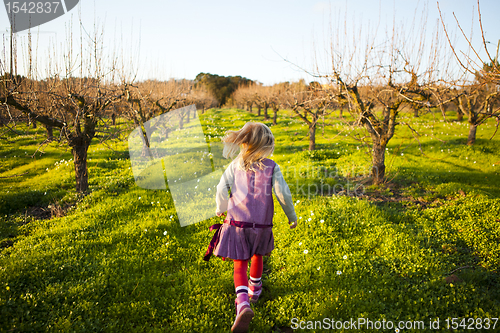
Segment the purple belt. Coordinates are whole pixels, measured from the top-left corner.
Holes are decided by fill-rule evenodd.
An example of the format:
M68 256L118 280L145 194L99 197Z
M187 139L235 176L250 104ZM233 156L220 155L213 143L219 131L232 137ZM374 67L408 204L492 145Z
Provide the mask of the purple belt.
M208 262L214 250L217 245L219 240L222 224L214 224L209 229L210 231L217 230L214 234L203 259ZM231 219L230 221L226 220L223 222L240 228L269 228L274 225L266 225L254 223L249 222L235 221Z

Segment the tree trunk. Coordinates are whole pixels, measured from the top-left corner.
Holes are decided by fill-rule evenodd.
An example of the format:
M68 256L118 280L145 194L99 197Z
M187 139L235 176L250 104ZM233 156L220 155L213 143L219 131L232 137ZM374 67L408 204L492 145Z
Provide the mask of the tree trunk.
M313 121L311 125L309 127L309 149L310 151L315 150L315 140L316 124L316 120L315 122L313 118Z
M476 138L477 124L470 124L469 133L467 143L467 145L473 145L475 142Z
M459 107L457 110L457 119L460 123L461 122L463 121L463 117L464 115L462 111L461 111Z
M278 109L279 108L275 107L273 109L273 125L277 125L277 117Z
M261 116L261 107L259 104L258 109L258 114L256 115Z
M419 108L413 108L413 111L414 117L419 117Z
M51 126L46 125L45 128L46 126L47 136L47 140L52 141L53 139L53 127Z
M112 125L115 126L116 124L116 115L114 112L111 116L112 120Z
M189 123L190 121L190 109L188 109L187 112L187 118L186 123Z
M344 107L340 106L339 111L339 117L342 118L343 118L343 108Z
M268 112L268 108L267 103L264 107L264 120L268 120L269 119Z
M85 193L88 189L88 181L87 158L87 153L88 147L85 143L81 143L76 145L72 147L72 151L74 160L75 171L76 187L76 191L80 193ZM82 139L78 141L83 141Z
M385 151L386 145L381 143L379 138L375 139L377 140L373 140L372 157L372 172L371 172L373 179L373 184L379 184L383 182L385 175Z
M324 113L326 112L323 112L321 116L322 118L322 134L324 137L325 123L325 117Z

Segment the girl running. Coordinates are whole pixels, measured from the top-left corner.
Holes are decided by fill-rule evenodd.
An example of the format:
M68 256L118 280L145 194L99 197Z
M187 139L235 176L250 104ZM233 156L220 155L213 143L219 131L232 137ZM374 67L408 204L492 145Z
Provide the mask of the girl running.
M228 131L223 139L224 145L223 156L227 158L237 156L225 171L217 187L216 201L217 205L216 216L223 216L227 210L227 215L223 224L215 224L209 229L217 230L208 249L204 259L208 261L212 253L218 257L234 259L234 279L236 294L236 318L232 327L232 332L247 332L254 313L249 303L256 303L262 291L263 255L269 255L274 248L274 240L272 230L272 222L274 214L274 206L272 194L272 190L288 218L291 230L297 226L297 218L289 188L285 181L278 165L273 161L267 158L274 150L274 137L270 129L262 123L249 122L238 131ZM251 261L250 272L250 280L247 276L248 261Z

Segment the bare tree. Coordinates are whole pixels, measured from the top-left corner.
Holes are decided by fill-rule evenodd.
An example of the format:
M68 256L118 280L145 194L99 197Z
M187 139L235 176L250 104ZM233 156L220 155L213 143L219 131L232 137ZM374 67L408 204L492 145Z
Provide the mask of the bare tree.
M462 113L466 115L469 125L469 132L467 141L467 145L473 145L476 140L477 127L482 124L490 118L495 117L500 120L499 95L497 88L487 84L478 83L469 85L462 88L462 93L458 100L458 106Z
M143 133L142 139L143 141L143 154L148 154L150 145L147 133L151 133L156 128L150 128L151 124L149 120L164 113L168 113L175 108L181 107L185 105L189 102L188 96L192 88L192 83L186 80L177 81L175 80L165 81L148 80L134 85L129 84L125 86L124 100L121 104L123 115L128 119L132 120L135 126L140 127ZM189 122L189 114L186 112L179 115L179 127L183 128L184 122ZM165 127L160 130L167 137L171 129ZM159 125L163 126L167 126L169 122L160 122Z
M459 65L464 70L464 78L459 86L460 92L460 97L455 102L459 111L466 116L469 124L469 131L467 145L475 144L477 128L479 126L491 118L497 118L497 130L500 119L500 97L499 93L500 79L500 68L499 57L500 39L496 50L496 56L492 56L487 47L487 43L482 23L482 19L479 0L477 2L478 21L481 34L481 44L480 48L474 47L472 43L472 38L467 36L464 32L460 23L454 15L456 23L463 37L467 43L469 49L459 53L451 41L447 28L444 22L438 2L437 3L442 25L450 47ZM484 56L480 56L480 52L484 52Z
M191 91L191 93L188 97L189 101L188 104L195 104L197 108L200 110L203 115L205 111L210 108L216 107L218 103L216 98L207 90L202 88L196 88Z
M252 112L252 107L254 103L253 85L241 85L241 86L237 88L237 90L233 93L232 98L237 107L241 106L246 109L246 111Z
M428 106L431 94L430 87L438 81L437 70L443 60L439 51L439 36L436 31L436 41L426 44L425 37L426 21L424 16L419 26L414 23L410 28L393 26L385 36L379 36L378 28L363 30L362 28L349 30L347 24L341 25L333 29L329 54L329 73L324 74L318 66L313 74L319 78L327 79L331 86L329 94L340 106L345 105L358 124L362 125L369 137L372 153L372 167L371 174L374 184L383 183L385 175L385 153L387 144L393 136L402 110L406 105Z
M325 91L319 83L313 82L309 85L307 85L302 81L290 84L287 88L285 100L287 105L299 119L306 123L308 127L309 146L309 150L315 150L316 146L316 132L318 120L327 113L326 107L332 98L332 95L326 94Z
M253 84L250 89L253 102L258 108L258 116L261 116L261 110L263 110L264 116L264 121L269 119L268 109L271 104L272 97L269 90L269 87L261 85Z
M49 58L50 65L46 79L42 80L37 78L36 64L31 64L31 53L29 53L30 65L26 80L15 80L10 73L2 73L0 84L0 107L7 112L11 109L18 110L34 121L38 121L47 127L50 132L52 128L59 128L62 140L71 148L74 160L76 187L77 192L87 192L88 186L87 151L98 130L98 124L105 121L103 117L107 108L122 97L122 89L114 83L114 75L116 68L116 63L113 56L110 61L106 62L102 52L102 41L103 33L98 28L84 41L83 34L81 41L81 51L76 57L72 51L72 34L68 38L66 47L69 51L57 59ZM79 73L78 78L73 75Z
M278 113L280 109L283 105L286 105L286 92L290 85L289 82L283 82L285 83L280 83L276 84L271 87L270 88L270 96L271 94L270 104L272 108L273 112L273 125L277 125L277 119Z

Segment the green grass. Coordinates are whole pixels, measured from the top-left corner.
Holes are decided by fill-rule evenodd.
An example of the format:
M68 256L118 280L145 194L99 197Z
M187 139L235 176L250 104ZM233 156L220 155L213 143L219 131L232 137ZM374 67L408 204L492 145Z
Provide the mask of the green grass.
M395 136L389 143L386 157L388 185L370 186L363 175L369 170L370 158L366 146L353 139L352 135L363 131L348 126L334 117L327 119L323 136L321 124L317 131L317 151L308 152L307 126L281 110L277 126L271 126L277 143L273 158L281 167L294 196L300 226L290 231L285 216L277 204L274 223L275 249L270 257L265 259L263 297L254 307L255 315L250 327L252 332L285 332L292 324L292 319L307 320L366 318L371 320L418 321L440 318L442 328L447 318L498 317L500 308L500 286L498 272L500 265L500 177L499 138L489 139L495 130L493 121L480 127L476 144L471 147L465 145L468 129L465 123L441 121L431 113L418 118L404 118L420 135L417 139L406 125L399 125ZM52 143L31 159L43 135L43 130L26 130L22 137L9 136L0 147L0 177L19 176L0 179L0 331L207 332L228 332L234 318L234 291L231 262L213 258L207 264L202 258L212 234L207 227L221 220L217 218L180 228L169 192L140 189L135 186L128 157L126 140L109 143L111 150L94 142L89 151L90 194L82 198L75 193L71 152ZM217 142L227 129L239 129L247 121L263 121L254 114L236 110L211 110L201 117L205 132ZM360 198L341 195L317 195L326 184L335 192L357 189L366 194ZM55 214L58 206L67 209L66 216L50 219L36 218L43 212ZM453 273L460 280L450 283L444 281Z

